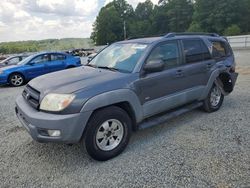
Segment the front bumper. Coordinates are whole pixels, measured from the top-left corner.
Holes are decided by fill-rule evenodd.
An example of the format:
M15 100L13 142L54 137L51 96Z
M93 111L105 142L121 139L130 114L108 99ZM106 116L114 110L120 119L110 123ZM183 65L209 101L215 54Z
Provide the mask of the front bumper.
M7 84L8 83L8 79L7 76L1 75L0 76L0 85Z
M17 116L22 124L26 129L33 139L39 142L53 142L74 143L79 142L82 136L84 130L86 126L88 120L92 112L85 112L74 114L65 115L51 114L43 112L38 111L30 106L25 100L22 96L19 96L16 101L16 108L15 108ZM57 137L52 137L45 134L46 130L60 130L61 135Z

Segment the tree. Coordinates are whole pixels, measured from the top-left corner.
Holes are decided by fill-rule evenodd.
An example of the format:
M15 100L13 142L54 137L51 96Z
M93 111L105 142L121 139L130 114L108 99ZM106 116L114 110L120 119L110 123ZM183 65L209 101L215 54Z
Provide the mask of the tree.
M133 18L134 12L132 6L128 4L125 0L114 0L114 1L108 4L100 10L100 11L93 26L93 31L91 35L91 39L98 45L105 45L105 44L114 42L119 40L123 40L124 39L124 35L123 26L125 20L127 24L129 26L131 21ZM127 30L128 34L130 33L130 30L128 26Z
M135 10L134 17L135 18L133 22L132 21L130 27L131 29L131 34L133 37L138 36L144 36L151 35L152 33L152 18L154 5L153 4L150 0L146 0L145 2L141 3L138 4Z
M171 31L178 32L182 32L186 31L189 27L189 26L192 21L193 9L193 5L191 0L169 0L162 6L166 6L168 7L167 14L169 21L169 28Z
M240 28L238 27L240 26L233 24L235 25L232 25L229 27L225 29L224 35L226 36L230 36L239 35L241 32Z
M238 24L241 29L246 32L249 31L249 12L250 0L241 0L240 2L237 0L208 0L210 1L204 0L196 0L194 10L195 8L193 19L191 26L195 25L200 27L203 31L208 32L215 32L221 34L223 34L226 28L230 27L234 24Z
M167 13L168 7L166 6L160 5L156 5L154 8L153 14L152 17L152 33L155 35L159 35L167 33L170 31L169 26L169 21Z

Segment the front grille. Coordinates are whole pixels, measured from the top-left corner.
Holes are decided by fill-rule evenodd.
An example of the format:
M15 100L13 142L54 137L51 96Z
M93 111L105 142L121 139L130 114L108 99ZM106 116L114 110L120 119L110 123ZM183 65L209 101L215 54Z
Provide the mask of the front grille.
M31 87L32 86L27 85L24 90L22 94L22 95L25 99L33 108L37 109L39 108L40 92Z

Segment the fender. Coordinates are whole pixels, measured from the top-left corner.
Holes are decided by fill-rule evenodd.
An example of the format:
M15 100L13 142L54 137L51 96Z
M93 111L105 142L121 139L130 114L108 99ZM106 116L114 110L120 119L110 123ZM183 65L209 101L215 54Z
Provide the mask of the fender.
M238 75L238 73L229 73L226 67L224 66L220 66L219 69L217 69L213 72L212 73L207 84L203 93L199 99L199 100L203 100L208 96L209 92L214 84L216 84L220 89L223 95L229 95L233 89L235 83ZM232 90L228 92L229 91L225 91L224 87L223 89L223 84L220 78L219 79L220 74L222 74L225 73L229 75L231 79L232 85Z
M111 91L100 94L89 99L83 106L81 110L81 112L92 111L96 110L96 109L114 104L122 102L128 102L132 108L135 115L136 121L137 123L143 120L143 114L142 107L139 100L137 96L132 90L128 89L119 89L117 90Z

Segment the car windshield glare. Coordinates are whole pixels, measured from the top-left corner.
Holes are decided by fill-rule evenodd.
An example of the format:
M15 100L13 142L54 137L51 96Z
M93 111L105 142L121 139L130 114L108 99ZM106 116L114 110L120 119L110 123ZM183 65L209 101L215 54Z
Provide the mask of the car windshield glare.
M147 46L146 44L136 43L116 43L106 48L95 57L88 65L94 67L98 67L100 68L105 67L110 69L114 69L121 72L129 73L133 71L136 65L142 54L145 50Z

